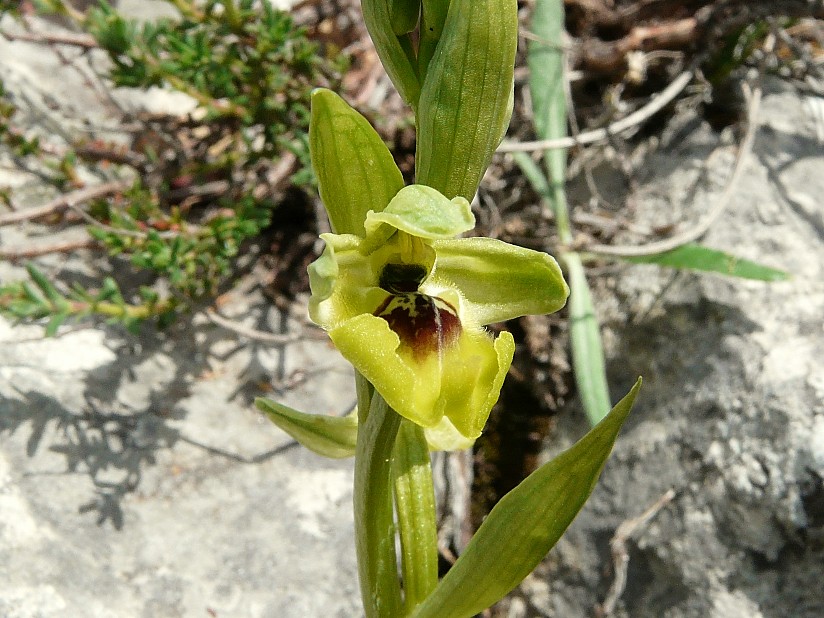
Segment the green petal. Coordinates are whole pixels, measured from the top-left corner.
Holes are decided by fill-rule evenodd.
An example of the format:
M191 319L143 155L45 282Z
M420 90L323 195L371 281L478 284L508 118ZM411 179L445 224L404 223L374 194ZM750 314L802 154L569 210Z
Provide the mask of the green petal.
M437 259L434 272L422 289L425 293L437 295L439 286L459 289L463 295L465 312L479 325L502 321L529 314L539 315L556 311L563 307L569 294L569 290L557 262L548 254L519 247L491 238L469 238L433 241Z
M381 225L385 224L415 236L431 240L438 239L448 239L472 229L475 225L475 219L468 201L461 196L450 200L435 189L421 185L412 185L402 188L381 211L369 212L366 216L365 228L368 235L377 234Z
M308 267L312 295L309 302L309 317L317 324L326 329L334 328L339 324L359 314L373 312L387 296L387 292L378 288L378 280L373 267L373 260L363 255L361 251L363 240L353 235L322 234L321 238L326 244L323 254Z
M360 235L364 233L363 223L369 210L381 211L404 185L401 173L398 169L389 150L369 122L341 98L330 90L318 89L313 92L311 100L310 149L312 164L318 179L320 195L329 215L333 231Z
M508 126L512 108L514 63L517 44L518 17L516 0L451 0L442 35L429 65L421 92L417 118L418 136L416 155L417 182L436 188L448 197L462 196L472 201L482 177Z

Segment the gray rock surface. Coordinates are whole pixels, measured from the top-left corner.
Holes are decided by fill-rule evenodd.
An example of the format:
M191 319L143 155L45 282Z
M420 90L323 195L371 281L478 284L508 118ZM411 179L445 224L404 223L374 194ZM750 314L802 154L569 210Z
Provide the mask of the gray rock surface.
M824 144L821 135L821 100L804 97L785 84L770 82L759 118L761 126L744 176L729 207L703 240L707 245L792 272L792 281L769 284L669 271L652 266L621 267L597 279L600 311L609 351L613 398L621 397L639 374L645 377L641 395L590 502L542 568L524 585L525 597L510 605L510 616L589 616L606 597L614 576L609 544L619 524L638 516L671 488L676 496L646 524L639 526L626 543L628 562L626 587L612 615L636 618L813 618L824 616L824 357ZM667 130L661 149L645 163L636 221L651 224L697 220L720 193L732 161L732 153L706 125L696 118L684 117ZM562 417L547 457L580 436L584 430L579 411L570 409ZM707 179L701 179L708 160Z
M301 449L252 407L252 399L266 391L284 402L308 411L337 414L350 410L355 398L350 369L322 337L308 336L284 346L256 344L213 324L200 315L159 334L148 327L138 338L106 325L64 326L56 338L44 339L42 326L16 326L0 318L0 618L260 617L357 616L361 614L354 553L351 498L352 462L324 460ZM63 136L112 123L97 93L90 92L80 73L67 67L43 46L0 39L0 77L25 113L23 121L36 128L48 143L60 146ZM304 330L305 307L296 306L292 317L280 313L258 294L227 297L223 312L247 326L279 333ZM51 279L62 281L99 279L100 256L80 252L42 257L36 263ZM29 222L0 228L0 249L9 250L76 237L77 232ZM18 207L37 206L53 197L32 174L21 173L0 151L0 185L11 186ZM180 108L181 101L157 92L148 98L124 91L115 94L124 105ZM0 261L0 283L27 278L22 266Z

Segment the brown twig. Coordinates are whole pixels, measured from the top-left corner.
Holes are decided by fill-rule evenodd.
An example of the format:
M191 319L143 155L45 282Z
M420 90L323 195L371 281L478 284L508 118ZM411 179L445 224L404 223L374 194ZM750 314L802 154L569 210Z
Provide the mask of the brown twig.
M758 126L757 119L761 98L761 90L757 86L749 94L747 129L740 146L733 171L725 188L710 211L693 227L681 233L666 239L641 245L591 245L586 247L587 251L602 255L622 257L632 257L652 255L673 250L685 244L693 242L705 234L727 206L736 189L742 174L750 152Z
M120 180L101 184L71 192L60 196L40 207L18 210L0 215L0 226L4 226L45 217L79 205L88 201L126 190L131 186L132 182Z
M690 69L681 73L660 93L641 108L604 128L584 132L574 137L570 137L524 142L517 142L505 141L498 147L497 152L527 152L554 149L568 148L578 145L585 145L608 140L612 136L619 134L644 122L676 98L692 80L693 73Z
M92 248L100 245L95 239L88 238L80 240L59 242L51 244L28 247L24 249L4 249L0 250L0 259L12 261L31 258L54 253L65 253L81 249Z
M251 328L222 316L213 309L209 308L205 312L208 319L213 323L226 329L245 337L259 342L280 345L298 342L301 338L299 334L285 334L271 333Z
M69 33L27 32L11 32L4 30L0 34L7 39L21 41L46 44L51 45L55 44L79 47L86 49L94 49L98 47L96 40L92 36L83 34Z
M619 599L625 588L629 558L627 543L639 529L649 523L652 518L674 498L675 494L674 489L670 489L638 517L626 520L620 524L610 542L611 553L613 558L614 578L604 602L596 607L596 615L602 618L606 618L612 614Z

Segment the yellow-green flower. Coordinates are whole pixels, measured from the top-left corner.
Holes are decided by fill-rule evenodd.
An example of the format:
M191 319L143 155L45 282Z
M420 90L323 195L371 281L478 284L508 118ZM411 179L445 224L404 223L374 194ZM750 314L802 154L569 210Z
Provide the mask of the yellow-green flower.
M338 349L397 413L426 428L429 444L435 448L461 448L469 445L480 435L512 360L515 344L508 331L494 337L482 327L526 314L541 314L556 311L564 305L569 290L553 257L488 238L454 238L475 226L468 201L461 197L450 200L431 187L414 185L402 188L380 212L369 210L363 224L364 234L322 234L326 247L323 255L309 267L311 288L310 317L327 331Z

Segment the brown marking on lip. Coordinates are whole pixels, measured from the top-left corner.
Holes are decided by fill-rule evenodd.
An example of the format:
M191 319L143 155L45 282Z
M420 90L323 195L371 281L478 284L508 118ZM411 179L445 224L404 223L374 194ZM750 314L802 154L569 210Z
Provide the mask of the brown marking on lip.
M438 353L456 341L461 332L461 323L456 310L451 304L438 297L429 296L418 292L391 294L373 314L387 321L390 327L399 337L403 345L411 349L414 357L419 360L432 353Z

